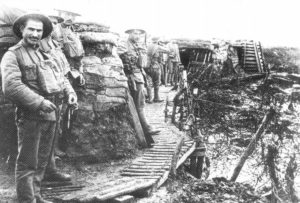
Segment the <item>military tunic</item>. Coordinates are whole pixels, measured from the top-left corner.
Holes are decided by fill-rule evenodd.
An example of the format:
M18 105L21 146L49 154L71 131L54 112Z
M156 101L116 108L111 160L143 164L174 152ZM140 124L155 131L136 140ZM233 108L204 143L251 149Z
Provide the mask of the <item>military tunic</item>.
M18 155L16 163L16 183L18 200L21 202L35 202L36 198L40 198L40 193L41 181L44 175L45 169L48 163L53 141L56 122L56 112L54 111L47 113L40 111L41 104L46 98L54 103L60 98L59 95L51 96L45 94L42 89L38 81L37 66L36 62L42 60L41 57L51 59L53 58L49 55L42 54L40 48L28 46L22 39L18 44L10 48L3 57L1 62L1 66L3 89L5 96L17 105L18 148ZM74 92L65 84L62 89L61 95L65 94L67 96ZM56 70L61 70L61 67Z

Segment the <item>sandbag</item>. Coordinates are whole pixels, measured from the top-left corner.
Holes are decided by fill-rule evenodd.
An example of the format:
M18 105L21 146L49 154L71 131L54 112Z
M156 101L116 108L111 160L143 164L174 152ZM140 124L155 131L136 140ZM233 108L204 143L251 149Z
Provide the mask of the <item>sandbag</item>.
M81 33L80 34L80 38L83 43L100 43L104 41L104 40L109 42L115 45L116 47L118 40L118 35L114 33L107 33L89 32L83 32Z
M90 21L84 22L80 22L76 21L78 22L74 22L72 26L74 31L77 32L86 32L84 31L93 32L98 32L102 33L109 32L109 26L104 25L96 22L88 22Z
M115 66L111 66L102 64L95 64L91 65L83 65L83 71L84 77L86 81L86 88L96 90L98 91L105 90L108 88L128 88L127 82L127 78L123 72L122 69ZM125 97L125 95L122 96Z
M13 23L15 20L17 18L25 13L25 12L21 10L16 8L12 8L2 5L0 7L0 52L6 52L8 48L14 45L19 42L20 39L14 34L12 27ZM0 54L1 56L4 54Z
M0 40L1 38L10 37L16 37L14 34L13 29L12 31L12 27L11 25L3 24L4 25L0 25Z
M11 25L10 27L0 27L0 49L3 50L7 51L9 47L10 47L18 43L21 40L16 36L15 36L12 30L12 29Z
M92 106L93 110L89 110L83 109L80 104L76 116L76 120L74 121L68 141L69 146L66 152L70 160L83 161L91 163L96 162L105 162L123 158L127 158L133 155L138 147L138 142L134 128L133 120L126 104L116 106L112 103L94 103ZM108 109L105 111L99 111L95 109Z
M82 58L81 62L83 66L87 66L96 64L100 64L102 63L100 58L99 58L95 56L86 56Z
M17 18L25 13L25 11L15 8L8 7L4 5L0 5L0 26L3 25L5 25L12 26L16 18Z

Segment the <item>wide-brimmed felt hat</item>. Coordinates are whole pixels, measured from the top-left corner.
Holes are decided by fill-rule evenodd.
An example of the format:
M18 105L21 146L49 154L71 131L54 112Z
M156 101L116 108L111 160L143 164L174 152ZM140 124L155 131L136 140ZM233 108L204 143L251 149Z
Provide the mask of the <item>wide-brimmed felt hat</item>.
M40 20L43 24L43 32L42 39L47 37L52 32L53 28L51 20L46 16L42 14L36 13L28 13L19 17L14 21L13 26L13 30L17 37L22 38L22 34L20 29L23 24L29 19L33 19Z
M65 19L59 16L53 15L48 15L48 16L50 19L53 18L57 19L58 23L62 23L64 20Z
M142 34L146 33L146 31L142 29L129 29L125 31L125 33L130 34L135 31L139 31L141 35Z

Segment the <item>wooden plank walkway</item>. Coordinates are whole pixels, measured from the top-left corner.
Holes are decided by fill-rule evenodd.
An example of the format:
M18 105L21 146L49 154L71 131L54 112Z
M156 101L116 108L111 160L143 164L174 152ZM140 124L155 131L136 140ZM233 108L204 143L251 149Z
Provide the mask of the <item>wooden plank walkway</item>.
M67 186L63 189L62 187L58 189L52 188L48 190L44 189L46 196L59 202L81 202L106 201L122 195L131 194L139 190L152 189L158 189L168 178L171 161L173 156L177 141L180 136L184 136L184 143L182 147L177 165L178 168L195 149L195 144L193 140L186 136L173 125L169 123L164 122L165 119L164 114L165 103L155 103L146 106L146 113L149 123L155 127L161 130L160 134L153 137L155 141L152 147L145 150L142 155L132 161L132 163L119 172L121 176L115 179L104 183L100 181L90 186L82 187L78 187L76 191L68 192L72 190L72 186Z

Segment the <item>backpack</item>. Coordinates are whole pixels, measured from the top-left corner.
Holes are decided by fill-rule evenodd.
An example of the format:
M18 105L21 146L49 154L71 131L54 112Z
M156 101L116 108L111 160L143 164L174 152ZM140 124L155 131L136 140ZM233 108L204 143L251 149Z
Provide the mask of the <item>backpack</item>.
M63 49L66 56L72 58L76 57L80 57L84 55L84 51L83 46L78 36L70 30L68 32L65 28L65 30L62 30L63 42Z

